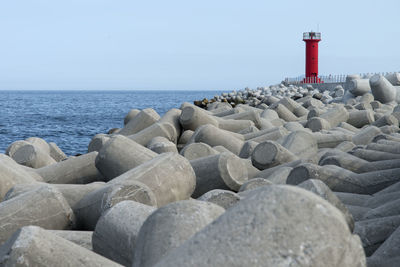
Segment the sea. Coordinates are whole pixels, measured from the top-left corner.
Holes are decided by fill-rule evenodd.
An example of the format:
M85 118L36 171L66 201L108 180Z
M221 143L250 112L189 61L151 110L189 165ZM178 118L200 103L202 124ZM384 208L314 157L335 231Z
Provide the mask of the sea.
M132 109L152 108L161 116L172 108L179 108L183 102L191 102L205 98L209 99L222 93L222 91L168 91L164 90L106 91L58 91L54 90L42 91L13 91L0 91L1 110L0 115L0 153L4 153L6 149L12 142L30 137L39 137L49 142L55 142L68 156L86 153L88 145L92 137L98 133L106 133L113 128L122 128L125 115Z

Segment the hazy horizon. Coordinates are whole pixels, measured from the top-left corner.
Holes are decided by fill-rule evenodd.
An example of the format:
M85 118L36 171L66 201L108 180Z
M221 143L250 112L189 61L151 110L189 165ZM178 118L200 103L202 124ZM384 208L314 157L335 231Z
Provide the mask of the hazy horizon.
M337 1L333 4L320 1L281 1L275 4L264 1L203 1L194 3L186 1L127 1L85 0L57 1L41 0L35 1L19 0L0 3L0 26L2 35L0 69L0 90L226 90L241 89L247 86L254 88L278 83L286 77L295 77L304 74L304 46L302 32L318 29L322 34L319 52L319 71L320 75L400 71L400 55L398 47L400 40L400 29L398 19L399 1Z

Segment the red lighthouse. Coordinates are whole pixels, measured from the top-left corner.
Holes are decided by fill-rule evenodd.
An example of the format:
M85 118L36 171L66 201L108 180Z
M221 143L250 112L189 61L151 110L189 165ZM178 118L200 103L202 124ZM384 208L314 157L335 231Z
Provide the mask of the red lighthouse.
M321 33L319 32L307 32L303 33L303 40L306 44L306 63L305 76L304 83L321 83L321 81L318 77L318 44L321 40Z

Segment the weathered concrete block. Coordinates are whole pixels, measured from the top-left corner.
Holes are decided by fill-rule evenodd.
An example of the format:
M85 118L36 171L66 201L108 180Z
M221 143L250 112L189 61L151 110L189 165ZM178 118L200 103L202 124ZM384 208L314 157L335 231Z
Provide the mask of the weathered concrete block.
M207 156L219 154L220 153L207 144L203 143L193 143L186 146L181 150L180 154L189 160L193 160L198 158L207 157Z
M81 231L61 230L45 230L47 231L71 242L84 248L89 250L93 250L92 243L92 238L93 232L91 231Z
M374 116L374 114L372 110L358 110L356 111L350 111L349 114L349 118L347 121L347 123L355 127L360 128L366 125L368 125L374 122L375 121Z
M374 126L370 126L366 127L353 136L351 141L355 144L358 145L365 145L371 142L374 138L376 136L382 133L380 129L378 127Z
M365 256L358 236L351 234L345 220L340 211L321 198L305 190L288 186L265 186L256 193L242 200L179 247L167 254L156 266L218 266L222 265L237 266L287 266L295 256L297 264L307 266L365 266ZM304 243L306 239L309 253L304 253ZM326 234L321 236L321 230ZM291 255L289 260L287 254Z
M214 126L218 127L219 121L218 123L218 119L208 114L206 111L194 106L187 106L182 109L182 112L180 118L180 122L182 126L185 130L192 130L194 131L199 127L203 125L210 124Z
M172 124L163 122L157 122L135 134L131 135L127 137L132 140L141 145L146 146L154 137L161 136L166 138L170 141L174 143L178 142L177 141L177 135L175 127Z
M346 192L364 194L373 194L399 181L400 177L400 169L393 169L376 171L357 174L334 165L326 165L322 167L314 164L305 163L294 168L287 179L287 183L296 185L308 179L318 179L323 181L331 190L339 192Z
M130 200L152 206L156 206L156 199L154 193L144 184L137 181L130 181L129 183L121 184L111 184L91 192L83 197L75 206L75 214L77 218L77 225L76 229L93 231L101 215L108 209L125 200Z
M42 227L46 229L60 230L67 229L71 229L75 221L74 214L67 202L60 192L53 188L48 186L43 186L38 189L27 192L9 200L0 203L0 228L2 229L0 232L0 244L4 243L16 230L24 226L30 225L34 225Z
M190 161L196 175L196 186L194 191L192 197L196 198L213 189L228 189L238 191L241 185L248 180L248 173L244 162L239 157L227 152L219 154L201 158Z
M227 209L231 207L237 203L241 198L239 195L234 192L227 190L218 189L214 189L214 190L209 191L198 198L196 199L202 201L210 202L222 207L222 208Z
M378 74L372 76L369 80L372 93L374 96L374 98L382 103L387 103L395 100L396 94L396 90L393 86L385 77Z
M396 266L392 264L395 263L396 265L399 261L400 245L400 227L397 227L397 228L385 241L374 253L371 257L371 259L377 263L375 266ZM395 259L389 264L383 264L386 262L391 259Z
M147 148L148 148L158 154L170 152L173 152L178 153L178 151L176 145L164 137L155 137L148 143Z
M99 152L96 158L95 163L96 168L98 169L105 178L108 181L141 164L150 160L158 154L127 138L121 135L116 135L111 138Z
M243 159L251 157L251 155L259 143L250 140L245 142L239 154L239 158L245 158Z
M19 148L28 144L31 144L24 140L19 140L10 144L7 148L5 152L6 155L11 157L12 158L14 154Z
M84 184L99 181L103 181L104 179L103 175L99 172L95 165L95 160L98 154L97 152L90 152L92 153L85 154L78 157L70 158L60 162L51 165L36 169L36 172L42 177L44 182L48 183L59 184Z
M256 167L261 170L267 169L285 163L293 161L299 159L295 155L279 144L273 141L267 141L261 143L256 146L251 156L252 164Z
M131 109L124 118L124 125L128 124L128 122L141 112L139 109Z
M131 266L133 262L133 256L135 251L137 238L141 227L150 214L155 211L155 208L138 202L126 200L119 203L106 211L100 218L93 233L93 248L94 252L119 263L125 266Z
M262 186L275 184L274 183L264 178L254 178L250 179L241 186L239 190L239 193L245 191L247 191L255 189Z
M65 160L67 157L65 153L58 147L56 143L52 142L51 142L48 144L50 148L50 156L57 162L59 162Z
M88 149L88 153L95 151L100 151L101 149L107 142L110 138L110 136L105 134L98 134L94 136L89 144Z
M135 116L131 119L129 121L118 133L118 134L126 136L132 135L139 132L157 122L160 118L159 114L154 110L150 108L148 108L141 111Z
M205 143L213 147L214 146L222 145L233 153L239 155L240 151L243 146L244 142L236 135L230 133L230 132L219 129L212 125L204 125L196 131L195 135L195 142L200 142Z
M180 109L173 108L173 109L168 110L161 118L159 121L161 123L167 123L171 124L174 128L176 133L176 136L173 137L173 140L178 140L178 139L182 132L182 127L179 120L182 112Z
M189 161L177 153L163 153L151 160L127 172L108 182L108 184L129 184L136 181L145 184L154 194L156 201L156 205L159 207L167 204L171 202L188 199L192 194L196 185L196 175Z
M314 179L310 179L308 180L303 182L297 185L299 187L314 193L324 199L337 208L342 212L351 232L353 232L354 226L354 221L352 216L349 211L346 207L340 200L329 188L326 184L319 180Z
M22 165L34 168L39 168L50 165L56 163L56 161L50 156L48 152L43 150L37 146L32 144L28 144L28 145L21 146L17 151L15 151L12 158L18 163ZM46 144L48 147L47 143Z
M0 264L3 266L74 266L122 266L101 256L93 252L71 242L57 235L36 226L27 226L17 230L4 245L0 249Z
M354 79L348 82L348 89L350 92L351 93L356 96L361 96L371 91L371 88L369 83L369 79Z
M197 232L202 229L226 211L221 207L212 203L202 201L190 200L186 200L169 204L157 210L147 218L140 230L137 240L136 247L134 254L134 261L132 266L153 266L172 250L178 247Z

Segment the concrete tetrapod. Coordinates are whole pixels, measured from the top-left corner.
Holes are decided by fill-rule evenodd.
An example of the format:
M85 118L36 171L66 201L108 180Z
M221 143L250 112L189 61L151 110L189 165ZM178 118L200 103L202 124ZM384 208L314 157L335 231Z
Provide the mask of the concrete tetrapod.
M138 114L131 119L129 121L121 130L118 134L126 136L131 135L137 133L146 128L157 122L160 118L159 114L154 110L150 108L146 108L138 113Z
M15 152L21 147L25 145L31 144L24 140L19 140L10 144L7 148L5 152L5 154L11 157L12 158Z
M85 154L78 157L70 158L52 165L36 169L36 172L42 177L44 182L56 184L85 184L98 181L103 181L104 178L95 165L95 160L99 152L90 152L92 153Z
M257 168L261 170L267 169L285 163L293 161L299 159L295 155L282 146L278 143L273 141L266 141L257 145L251 155L252 164Z
M154 137L161 136L166 138L170 141L174 143L178 142L177 141L177 135L175 127L170 123L162 122L157 122L135 134L127 136L130 138L128 139L130 139L141 145L146 146Z
M56 143L52 142L51 142L48 144L50 148L50 155L56 162L60 162L66 159L67 157L65 153L58 147Z
M365 251L367 256L371 256L380 245L400 226L400 215L395 215L397 216L392 216L380 218L369 219L356 222L355 225L354 233L359 235L363 245Z
M0 245L4 242L18 229L24 226L31 225L41 226L43 228L56 230L71 229L75 221L74 214L67 202L60 192L49 186L43 186L37 189L27 192L9 200L0 203L0 230Z
M375 75L371 77L369 81L372 93L374 96L374 98L382 103L387 103L395 100L396 96L396 90L394 86L383 76L379 74L375 74Z
M147 217L155 210L155 208L138 202L126 200L119 203L105 212L100 218L93 233L92 243L94 252L126 266L131 266L133 262L133 256L135 251L136 243L139 231Z
M47 231L58 236L63 238L76 244L89 250L93 250L92 243L92 238L93 232L91 231L81 231L61 230L45 230Z
M196 176L196 187L191 197L196 198L213 189L228 189L238 191L241 185L248 180L248 172L245 163L239 158L231 153L223 152L223 153L197 159L190 161Z
M92 139L88 146L88 153L96 151L98 152L107 142L110 138L110 136L106 134L96 134Z
M141 112L139 109L131 109L124 118L124 125L125 125L138 114Z
M242 135L229 132L218 128L212 125L208 124L200 127L194 134L194 142L200 142L205 143L213 147L214 146L222 145L236 155L239 155L244 143L238 136L242 136Z
M0 202L2 201L8 191L14 186L18 184L34 184L38 181L32 177L29 173L13 160L4 154L0 154Z
M346 207L335 194L331 191L327 185L320 180L313 179L309 179L309 180L303 182L296 186L305 189L316 194L326 200L331 204L337 208L342 212L351 232L353 232L354 226L354 221L352 216L349 211Z
M195 131L198 127L203 125L210 124L215 126L218 127L218 119L208 114L206 111L194 106L187 106L182 109L182 112L180 116L180 122L182 126L185 130L191 130Z
M193 160L199 158L218 154L220 153L207 144L203 143L191 143L183 148L180 152L180 154L189 160Z
M241 198L239 195L231 191L227 190L218 189L214 189L214 190L209 191L198 198L197 199L197 200L210 202L222 207L225 209L227 209L231 207L237 203Z
M105 182L94 182L96 183L84 184L86 185L78 184L48 184L44 183L26 184L20 184L16 185L9 190L5 196L4 200L8 200L25 193L30 191L39 189L41 187L45 186L54 188L60 192L69 204L73 211L75 211L75 206L84 196L93 191L101 188L105 186Z
M122 266L116 263L57 235L36 226L27 226L17 230L4 245L0 249L0 265L5 267L18 266L30 266L34 267L45 266L58 266L62 267L71 266L81 267L94 266Z
M156 206L156 199L153 192L144 184L137 181L129 181L129 183L121 184L110 184L99 189L91 192L83 197L75 206L74 212L75 212L77 223L76 230L86 230L93 231L100 217L104 212L118 203L125 200L130 200L152 206Z
M27 144L27 145L22 146L16 151L15 152L12 157L16 162L22 165L34 168L39 168L50 165L56 163L56 161L45 151L38 147L31 144Z
M288 184L296 185L308 179L318 179L323 181L332 191L365 194L372 194L378 192L386 187L400 181L400 168L394 169L376 171L357 174L334 165L319 166L314 164L306 163L293 168L287 179Z
M174 138L174 140L178 140L178 139L181 135L182 131L182 127L179 120L182 112L180 109L173 108L169 110L160 118L159 122L162 123L168 123L172 125L175 129L176 133L176 135Z
M158 154L169 152L173 152L178 153L178 151L176 145L177 144L175 144L164 137L160 137L162 136L158 137L154 137L147 145L147 149L148 148Z
M155 266L287 266L291 265L308 266L366 266L365 257L359 237L350 233L349 228L340 211L326 201L312 193L300 188L288 186L263 186L241 201L180 246L169 253ZM324 231L324 235L319 234Z
M397 227L397 228L386 240L374 253L368 260L368 264L370 264L370 260L371 258L373 264L370 265L372 266L385 266L383 267L396 266L392 264L398 264L400 257L399 258L400 248L400 227ZM397 259L393 261L392 260L391 264L385 264L386 260L390 262L390 259Z
M123 174L107 183L111 185L128 184L132 182L139 182L147 186L153 193L158 207L165 205L171 202L188 199L192 194L196 185L196 175L189 161L177 153L172 153L171 152L161 154L149 161Z
M96 158L95 163L96 168L101 172L107 181L108 181L143 163L148 161L155 157L158 154L127 138L121 135L116 135L111 138L102 148Z
M134 252L134 258L133 267L142 267L153 266L169 252L179 246L222 214L225 210L221 207L212 203L202 201L190 200L178 201L180 202L171 203L157 210L147 218L140 230L139 234L137 238L136 248Z

